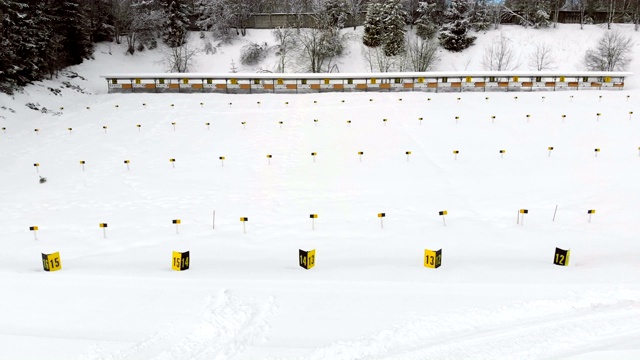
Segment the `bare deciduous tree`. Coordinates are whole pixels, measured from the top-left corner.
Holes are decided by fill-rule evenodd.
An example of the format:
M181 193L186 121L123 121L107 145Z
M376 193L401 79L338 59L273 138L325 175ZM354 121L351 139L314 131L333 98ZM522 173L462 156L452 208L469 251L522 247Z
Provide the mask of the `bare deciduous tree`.
M438 43L433 40L424 40L419 37L415 36L407 42L407 52L406 56L412 71L423 72L430 70L439 60L438 53Z
M384 51L381 47L369 47L362 45L362 51L363 57L365 61L369 68L370 72L389 72L394 66L397 59L396 57L391 57L385 56Z
M276 67L276 72L284 73L291 59L290 53L294 50L296 45L295 36L295 30L291 28L277 28L271 31L277 42L276 46L276 56L278 57L278 61Z
M502 34L494 39L491 44L485 47L483 59L483 65L485 70L494 71L507 71L515 69L518 66L515 51L510 40Z
M181 73L188 72L196 65L194 57L201 51L191 45L188 40L186 43L180 46L171 48L172 47L167 47L162 50L163 56L159 63L164 65L167 71Z
M314 28L308 28L306 29L301 29L296 38L298 45L297 50L300 61L304 62L303 71L307 71L315 73L322 72L331 72L334 66L334 59L341 54L344 48L345 37L336 31Z
M611 71L624 70L632 59L632 53L633 41L630 37L616 31L607 31L603 37L598 40L596 47L587 51L585 55L585 65L588 70L597 71Z
M555 61L552 54L552 47L547 43L535 43L535 48L529 57L529 65L537 71L552 70L555 68Z

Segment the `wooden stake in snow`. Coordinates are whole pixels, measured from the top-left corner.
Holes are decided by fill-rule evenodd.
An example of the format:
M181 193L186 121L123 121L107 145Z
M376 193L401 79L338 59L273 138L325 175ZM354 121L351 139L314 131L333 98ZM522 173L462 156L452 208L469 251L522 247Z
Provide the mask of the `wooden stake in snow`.
M175 158L170 158L169 161L171 163L173 168L175 168L175 160L176 162Z
M106 237L106 233L107 223L101 223L100 222L99 227L103 229L103 235L105 239Z
M365 154L361 151L358 152L359 158L360 163L362 160L362 155Z
M137 124L136 126L138 129L140 133L141 130L141 124Z
M629 114L629 120L632 120L633 111L630 111Z
M225 156L220 156L219 158L221 162L221 166L224 167L224 160L226 159Z
M315 161L317 154L316 152L312 152L311 155L313 157L313 161L315 164Z
M310 217L312 221L312 230L315 230L315 219L318 218L318 214L310 214Z
M455 116L456 124L457 124L460 117L459 116Z
M592 209L588 210L588 214L589 216L588 221L590 224L591 220L592 215L596 213L596 210L595 209Z
M82 159L79 163L81 164L83 172L84 170L85 172L85 161L83 160Z
M380 218L381 228L384 228L383 223L383 218L387 216L386 215L385 213L378 213L378 218Z
M211 123L207 122L204 124L206 125L208 130L210 130L210 124Z
M105 124L103 127L105 134L107 133L107 128L108 128Z
M423 120L423 117L419 117L418 120L419 120L419 124L421 125Z
M410 151L406 151L405 153L407 156L407 162L409 162L409 159L412 152Z
M459 154L459 150L453 150L454 158L454 160L457 160L457 155Z
M447 210L442 210L444 211L439 211L439 216L441 216L443 221L443 225L446 226L445 216L448 214Z
M179 219L176 219L172 220L172 223L176 225L176 234L179 234L179 224L181 224L181 220Z
M124 162L126 165L127 166L127 170L130 170L129 163L130 165L130 160L124 160Z
M528 214L528 210L526 209L520 209L518 212L518 219L517 224L523 225L524 219L524 214ZM522 220L520 220L520 214L522 214Z
M548 147L548 157L550 157L551 153L554 149L554 147Z
M491 116L492 122L493 124L496 118L496 116Z
M38 226L32 226L28 229L31 231L33 231L35 240L39 240L37 238L37 231L39 230Z
M563 114L562 117L563 124L565 121L566 117L567 116Z
M270 161L272 157L272 156L273 155L270 154L266 155L266 156L268 160L268 165L270 165Z
M246 234L246 222L248 222L248 218L246 217L241 217L240 220L242 222L243 226L243 233Z
M529 121L529 120L531 116L532 115L527 114L526 116L527 120L528 123Z
M597 114L597 120L598 122L601 115L601 113L597 113L596 116Z

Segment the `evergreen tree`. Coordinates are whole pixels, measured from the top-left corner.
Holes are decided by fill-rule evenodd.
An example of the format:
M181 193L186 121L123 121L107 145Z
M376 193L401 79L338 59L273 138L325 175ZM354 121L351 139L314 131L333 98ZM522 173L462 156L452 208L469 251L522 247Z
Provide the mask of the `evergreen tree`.
M189 25L188 8L184 5L183 0L164 0L163 7L167 18L164 25L163 35L163 39L168 46L173 48L181 46L186 42L187 30Z
M14 31L18 26L16 22L18 18L17 4L13 1L4 0L0 0L0 14L3 14L0 18L0 47L3 51L0 51L0 91L7 93L12 93L14 89L18 86L17 71L18 58L16 53L17 45L20 41L18 33Z
M89 58L93 52L93 47L90 41L90 25L87 17L81 6L81 0L67 0L61 1L59 0L54 2L53 7L48 7L54 22L54 34L59 37L62 46L60 60L60 67L80 64L85 58ZM52 44L53 48L58 44ZM73 22L68 20L73 18Z
M488 30L491 26L492 22L486 0L476 0L473 8L470 21L475 31L484 31Z
M343 29L348 16L348 9L345 0L327 0L323 5L322 11L326 20L326 24L323 25L329 28L335 28L339 29Z
M439 36L440 44L446 49L452 51L461 51L474 44L476 37L468 35L469 30L471 26L468 19L469 5L466 0L452 0L450 5L445 14L445 19L447 22L443 27L442 31Z
M382 4L375 2L371 2L368 6L365 21L364 27L363 44L368 47L380 47L383 43L382 35L383 33Z
M419 15L416 24L416 34L424 40L434 38L438 30L438 26L436 20L437 15L436 10L437 5L433 0L426 2L421 2L417 11Z
M383 33L382 35L383 49L386 56L393 56L401 54L405 51L405 32L404 28L406 15L400 0L390 0L383 5Z

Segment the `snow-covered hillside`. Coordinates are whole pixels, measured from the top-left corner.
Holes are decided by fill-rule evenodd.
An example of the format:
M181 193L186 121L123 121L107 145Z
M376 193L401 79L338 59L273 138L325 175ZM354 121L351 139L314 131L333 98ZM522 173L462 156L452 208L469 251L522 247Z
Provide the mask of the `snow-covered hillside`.
M0 147L2 215L0 221L3 260L0 264L1 359L484 359L636 359L640 357L640 253L639 232L640 93L632 76L625 91L574 91L476 94L374 93L285 95L144 94L108 95L102 72L162 71L152 51L126 58L116 46L100 45L93 60L69 70L83 76L68 80L90 95L67 88L58 96L46 88L60 88L62 79L34 85L14 97L2 97ZM565 45L557 50L558 69L576 69L582 55L602 30L589 26L584 34L577 28L541 31L502 27L511 39L519 39L523 55L534 41L556 40ZM445 54L438 70L480 69L481 49L497 32L479 37L477 46L457 57ZM243 44L239 42L212 55L199 57L200 71L225 72ZM190 251L190 270L182 272L171 271L172 251ZM340 71L363 71L356 42L340 66ZM41 253L60 252L62 271L43 272ZM298 249L317 251L316 267L308 271L298 267ZM436 270L423 267L424 249L442 250L442 266ZM568 267L553 265L555 247L572 250ZM253 41L269 41L268 32L250 32ZM50 110L44 113L26 108L26 103Z

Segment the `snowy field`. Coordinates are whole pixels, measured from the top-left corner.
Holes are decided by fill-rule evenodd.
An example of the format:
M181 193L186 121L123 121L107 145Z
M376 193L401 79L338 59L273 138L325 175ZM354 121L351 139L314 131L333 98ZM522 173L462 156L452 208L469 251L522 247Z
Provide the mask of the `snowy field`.
M0 112L0 163L4 169L0 188L2 243L0 319L0 359L417 359L640 359L640 225L638 218L640 167L640 90L632 85L625 91L496 92L451 94L380 93L289 95L136 94L108 96L99 72L122 71L120 58L106 59L99 58L77 68L95 95L73 94L54 96L35 86L2 104L17 110ZM41 253L59 252L63 270L49 273L42 270ZM172 251L190 251L190 269L179 273L171 269ZM436 270L423 267L424 249L442 250L442 266ZM316 249L316 266L308 271L298 266L298 251ZM569 266L553 265L555 247L572 250ZM58 117L29 110L22 105L28 100L61 112ZM517 224L519 209L529 210Z

